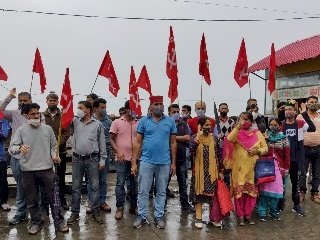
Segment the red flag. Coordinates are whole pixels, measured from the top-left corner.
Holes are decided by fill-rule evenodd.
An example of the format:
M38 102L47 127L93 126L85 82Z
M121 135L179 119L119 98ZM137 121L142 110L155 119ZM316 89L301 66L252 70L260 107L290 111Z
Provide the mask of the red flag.
M151 85L148 73L145 65L144 65L140 73L138 80L136 84L136 86L141 88L147 91L148 93L149 91L150 96L152 96Z
M210 73L209 68L209 64L207 51L205 39L204 33L203 32L200 48L200 55L199 70L199 74L203 76L208 85L211 85Z
M166 73L170 81L171 79L168 93L168 97L171 99L171 103L174 102L178 95L178 76L177 61L176 54L174 37L173 33L172 26L170 26L170 34L168 48L167 54Z
M62 107L62 112L63 110L61 121L61 125L63 129L68 128L72 121L74 116L73 107L73 98L71 90L70 82L69 77L69 68L66 68L66 71L65 78L63 86L62 91L60 102L60 104Z
M135 73L132 65L131 68L130 78L129 87L129 92L130 98L129 105L131 110L135 112L138 116L140 116L142 115L141 108L140 99L137 86L136 85L136 80Z
M7 81L8 77L4 70L3 70L1 66L0 67L0 80Z
M120 88L116 74L113 66L112 61L110 56L109 51L107 51L104 58L99 70L98 75L106 77L108 80L109 78L109 90L116 98L117 96L117 94Z
M270 92L270 96L272 93L275 89L275 83L276 65L276 59L275 52L274 43L272 43L271 50L270 60L269 69L269 75L268 88Z
M248 62L247 58L245 42L243 38L241 44L239 51L238 56L234 71L234 78L237 83L241 89L245 84L249 83L248 82Z
M5 116L3 112L1 110L0 113L0 119L1 121L4 117Z
M35 56L33 68L33 72L38 73L40 77L41 94L42 93L43 93L46 88L46 80L45 73L41 57L39 49L37 47L35 54Z

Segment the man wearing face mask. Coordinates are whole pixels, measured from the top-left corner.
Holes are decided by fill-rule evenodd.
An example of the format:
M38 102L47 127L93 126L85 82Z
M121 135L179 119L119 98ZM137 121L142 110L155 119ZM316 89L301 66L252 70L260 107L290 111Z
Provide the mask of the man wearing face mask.
M81 195L82 181L85 171L87 174L88 182L91 189L91 194L90 205L92 208L92 219L99 224L103 224L105 220L100 216L99 189L99 170L102 170L105 166L105 162L107 157L105 137L103 124L92 116L92 105L87 101L79 101L77 115L73 120L71 126L73 130L73 148L72 173L72 194L71 215L67 221L67 224L73 224L79 220L80 205Z
M280 122L281 121L285 120L285 104L287 103L283 102L279 102L277 105L277 108L275 114L278 119L279 117Z
M292 211L297 213L300 216L305 216L305 212L300 203L300 185L301 175L304 171L305 165L304 138L304 134L307 130L309 126L304 120L299 119L295 119L296 113L296 100L290 100L286 103L285 112L286 119L283 123L283 133L288 137L290 144L290 166L289 173L292 185L292 200L294 204Z
M232 130L235 124L235 123L232 119L228 117L229 108L227 103L221 103L220 105L219 103L219 108L218 110L220 114L219 119L219 123L221 131L220 135L220 139L223 140Z
M51 127L40 123L40 117L41 113L39 111L40 107L37 103L27 104L25 109L28 119L27 123L18 128L12 139L9 149L9 152L14 155L16 154L20 154L20 166L22 173L22 182L23 186L26 191L26 197L31 218L31 225L28 230L29 234L34 235L38 233L41 230L43 222L38 205L39 201L39 187L41 186L50 204L55 227L59 232L68 232L68 228L60 217L60 215L56 216L56 211L53 210L53 205L54 173L52 168L54 163L59 164L61 160L56 154L57 142L53 131Z
M100 204L100 209L106 212L111 212L111 208L107 202L106 204L107 186L107 176L109 172L110 160L109 156L111 155L110 135L109 132L112 122L112 121L107 114L107 110L106 109L107 105L107 101L106 100L102 98L97 98L93 103L93 107L94 117L102 123L104 130L106 149L107 153L107 157L105 160L105 167L101 170L99 172L99 182ZM90 187L88 187L88 191L89 201L90 203L91 197L91 191ZM91 212L91 206L90 208L89 206L90 210Z
M177 149L176 136L177 130L174 122L171 118L164 115L163 96L150 96L150 116L144 117L139 121L137 129L137 136L134 142L133 155L131 166L131 171L134 176L137 172L137 160L142 147L138 180L139 184L138 203L138 215L133 225L136 228L140 228L142 225L147 223L149 192L154 178L155 176L156 193L154 217L155 226L161 229L165 228L164 216L164 212L166 197L166 188L168 183L169 175L174 176L176 169L176 155Z
M305 171L301 175L301 183L300 181L301 198L300 199L303 203L307 189L307 176L306 176L310 163L312 168L311 195L310 199L314 202L319 204L320 202L319 188L320 182L320 114L317 112L319 108L318 105L318 97L314 96L307 97L306 107L307 105L307 111L297 116L297 119L305 120L309 126L308 131L304 135L305 160Z
M176 139L177 143L176 169L177 181L178 181L180 198L181 208L182 210L192 212L195 210L190 204L188 200L187 184L188 174L188 163L186 159L186 151L188 143L189 142L191 133L189 128L185 121L181 118L179 113L180 109L178 104L173 104L168 107L168 111L169 115L174 121L176 125L177 131ZM171 179L169 176L168 186ZM167 190L168 192L168 187Z
M66 143L71 134L71 128L61 129L61 140L59 148L59 156L61 161L57 168L57 173L59 177L59 188L61 207L65 210L69 209L65 196L65 191L66 183L65 185L66 164L67 160L66 155L67 154ZM56 139L58 138L60 126L61 118L61 110L57 107L59 99L58 95L53 92L49 92L51 93L46 97L48 107L43 114L45 119L45 123L53 129Z
M125 185L126 177L128 177L129 185L128 192L130 203L129 213L135 214L137 205L137 191L135 187L137 185L134 177L131 173L131 164L133 148L133 142L137 135L137 127L138 123L135 112L131 111L129 104L129 101L125 101L125 113L120 119L116 119L112 124L110 130L110 142L116 154L116 160L115 164L116 166L117 180L115 192L116 196L116 205L117 209L115 215L115 219L119 220L123 218L123 214L126 194L125 193Z
M187 122L191 130L192 134L197 134L198 130L198 121L199 117L206 116L206 106L205 102L197 102L195 105L195 111L197 115L197 116L193 118L188 120ZM211 123L211 131L209 132L213 133L215 128L215 120L211 118L209 118Z
M6 110L6 108L11 101L16 97L16 88L13 88L10 92L8 96L0 103L0 110L4 112L4 118L8 120L11 124L12 130L12 137L18 128L24 124L27 123L27 119L25 115L21 111L24 105L31 103L31 95L27 92L22 92L18 94L18 110ZM14 217L8 221L10 225L15 225L27 219L27 208L24 187L23 189L21 177L21 172L19 164L20 154L16 154L11 157L10 163L14 178L17 184L16 203L16 213Z
M181 115L182 119L186 122L190 119L192 119L191 114L191 106L187 105L183 105L181 111Z
M253 129L257 129L263 133L265 133L266 129L266 124L264 116L261 114L259 112L258 104L256 99L249 99L247 102L247 104L246 111L251 112L254 120L253 125L252 124Z

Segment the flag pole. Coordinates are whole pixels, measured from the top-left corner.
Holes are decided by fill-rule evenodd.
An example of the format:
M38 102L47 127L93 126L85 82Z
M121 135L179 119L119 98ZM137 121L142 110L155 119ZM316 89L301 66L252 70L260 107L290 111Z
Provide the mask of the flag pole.
M0 83L0 87L1 87L9 91L11 91L9 89L1 84Z
M59 157L59 150L61 149L59 149L61 141L62 129L62 121L63 113L63 109L61 109L61 117L59 126L59 130L57 140L56 156Z
M203 101L203 77L202 75L201 82L201 88L200 95L200 99L201 109L202 107L203 102L202 104Z
M250 78L248 78L249 80L249 92L250 100L252 98L251 91L251 83Z
M92 87L91 92L92 93L97 81L98 75L98 73L95 79L94 83Z
M32 77L30 87L30 94L31 94L33 82L34 72L32 72Z

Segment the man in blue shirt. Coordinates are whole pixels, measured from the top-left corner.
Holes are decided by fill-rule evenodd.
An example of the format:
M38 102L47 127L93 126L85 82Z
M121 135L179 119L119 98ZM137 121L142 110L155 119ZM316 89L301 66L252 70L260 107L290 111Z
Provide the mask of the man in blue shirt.
M165 223L163 217L166 198L166 191L169 175L174 176L176 169L176 154L177 150L176 135L177 131L175 123L173 119L163 114L164 110L163 100L163 96L150 96L150 116L142 118L139 122L137 129L137 136L134 145L133 156L131 169L134 176L137 172L137 161L140 150L142 147L141 156L141 160L139 170L138 182L139 186L138 201L138 215L133 225L136 228L140 228L143 224L147 223L147 215L149 195L149 190L155 176L156 192L154 219L156 226L161 229L165 228Z

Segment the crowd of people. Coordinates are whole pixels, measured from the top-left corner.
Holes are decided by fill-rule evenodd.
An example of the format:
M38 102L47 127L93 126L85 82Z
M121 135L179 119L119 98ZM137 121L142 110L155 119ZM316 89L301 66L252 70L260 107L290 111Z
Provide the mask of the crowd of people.
M195 104L196 117L191 118L192 108L188 105L171 104L166 115L162 96L151 96L147 116L137 117L127 100L119 112L121 118L111 119L107 112L107 101L92 93L85 100L78 102L76 115L67 129L60 129L62 113L58 107L59 97L52 91L47 97L47 109L40 113L40 105L32 102L31 95L26 92L18 93L18 110L6 110L7 106L16 96L16 89L12 89L9 94L0 104L0 109L4 115L0 122L0 203L2 211L11 211L8 202L7 162L5 150L5 143L11 132L11 139L8 151L10 155L10 164L14 178L17 184L15 216L9 221L9 225L16 225L27 220L30 213L29 234L35 235L41 230L44 221L43 214L51 213L56 231L66 233L79 218L83 179L86 181L88 196L87 214L92 214L92 220L99 224L104 224L104 218L100 211L111 212L111 206L106 202L108 177L111 151L115 153L116 182L115 192L116 200L115 219L120 221L123 217L126 197L130 204L129 213L137 215L132 227L139 228L148 222L149 199L155 195L153 217L155 226L162 230L166 225L164 217L168 199L172 194L168 187L172 176L177 175L180 196L181 210L194 215L194 226L199 229L203 228L202 209L204 203L209 204L209 212L219 210L214 204L217 202L218 181L223 181L230 191L227 197L232 198L235 212L238 218L239 226L255 225L251 216L256 206L260 221L265 222L271 219L279 221L286 205L286 189L289 176L292 186L293 212L300 216L305 216L305 212L301 205L307 194L307 174L310 167L312 175L310 199L315 203L320 203L319 187L320 181L320 119L318 98L314 96L307 97L305 110L299 111L294 100L278 103L274 116L267 118L260 114L256 99L248 99L246 109L237 117L228 117L229 107L227 103L221 103L218 107L219 116L211 118L206 115L207 104L201 101ZM66 144L71 135L73 137L72 150L72 195L70 204L66 198L66 186L65 182L67 154ZM273 173L262 181L256 177L257 166L267 158ZM215 227L221 227L221 220L229 215L219 217L214 212L209 219ZM190 188L188 188L188 167L190 163L192 171ZM65 221L62 212L71 210L71 216Z

